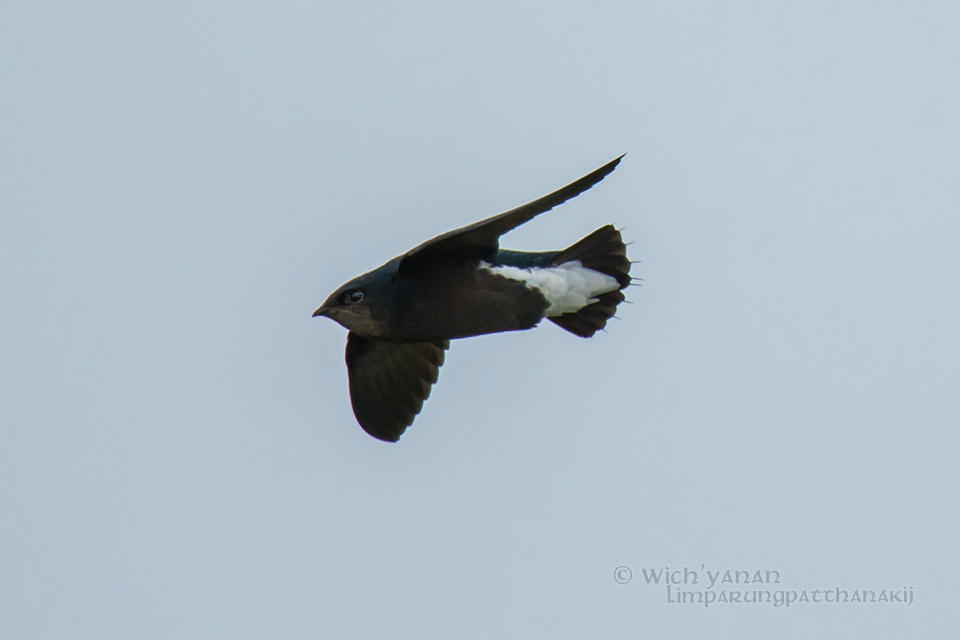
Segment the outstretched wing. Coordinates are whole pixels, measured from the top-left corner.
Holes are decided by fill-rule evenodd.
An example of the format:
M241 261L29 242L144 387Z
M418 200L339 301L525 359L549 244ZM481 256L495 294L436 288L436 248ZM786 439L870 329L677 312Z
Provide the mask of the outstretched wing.
M490 258L498 249L500 236L539 215L591 188L614 170L622 158L621 156L576 181L552 193L509 211L461 228L440 235L414 248L403 256L399 265L400 270L408 269L424 262L447 258L462 260Z
M449 342L395 343L365 338L351 331L348 336L346 355L351 400L356 419L369 435L384 441L396 442L420 411L438 377Z

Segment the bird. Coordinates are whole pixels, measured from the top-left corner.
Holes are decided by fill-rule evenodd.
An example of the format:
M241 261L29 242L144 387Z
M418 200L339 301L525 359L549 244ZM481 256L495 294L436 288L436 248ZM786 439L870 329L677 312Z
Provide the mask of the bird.
M421 410L439 376L451 340L487 334L532 329L545 318L578 337L591 337L605 326L625 297L622 291L631 284L630 266L620 231L608 223L562 251L526 252L499 249L499 237L598 184L618 166L625 153L581 178L545 196L511 210L434 237L376 269L351 280L332 293L312 316L330 318L348 330L345 356L351 405L358 423L372 438L396 443Z

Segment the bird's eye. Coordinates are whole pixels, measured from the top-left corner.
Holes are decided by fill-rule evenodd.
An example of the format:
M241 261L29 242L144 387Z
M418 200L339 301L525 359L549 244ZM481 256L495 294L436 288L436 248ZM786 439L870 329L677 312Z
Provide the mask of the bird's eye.
M364 295L362 291L356 290L352 290L354 291L349 291L343 294L342 299L343 304L349 305L357 303L363 300Z

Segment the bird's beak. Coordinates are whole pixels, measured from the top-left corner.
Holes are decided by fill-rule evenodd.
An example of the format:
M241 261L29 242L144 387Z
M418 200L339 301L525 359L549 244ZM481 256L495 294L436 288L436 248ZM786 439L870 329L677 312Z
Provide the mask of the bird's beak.
M332 319L338 308L337 300L338 298L337 292L335 292L329 296L322 305L313 312L312 317L325 316Z

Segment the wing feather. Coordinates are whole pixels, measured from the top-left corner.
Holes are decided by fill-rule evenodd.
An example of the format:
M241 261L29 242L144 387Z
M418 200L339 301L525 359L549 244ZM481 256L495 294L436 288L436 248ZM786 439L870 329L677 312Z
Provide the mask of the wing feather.
M531 202L511 210L438 236L416 247L402 256L399 266L400 270L406 270L422 264L447 259L461 260L490 259L498 249L500 236L589 189L602 180L613 171L622 159L622 155L598 169L558 190Z
M380 440L396 442L421 410L424 402L429 396L433 384L437 381L450 341L415 343L395 343L366 338L351 331L348 336L346 354L351 402L357 420L367 433Z

